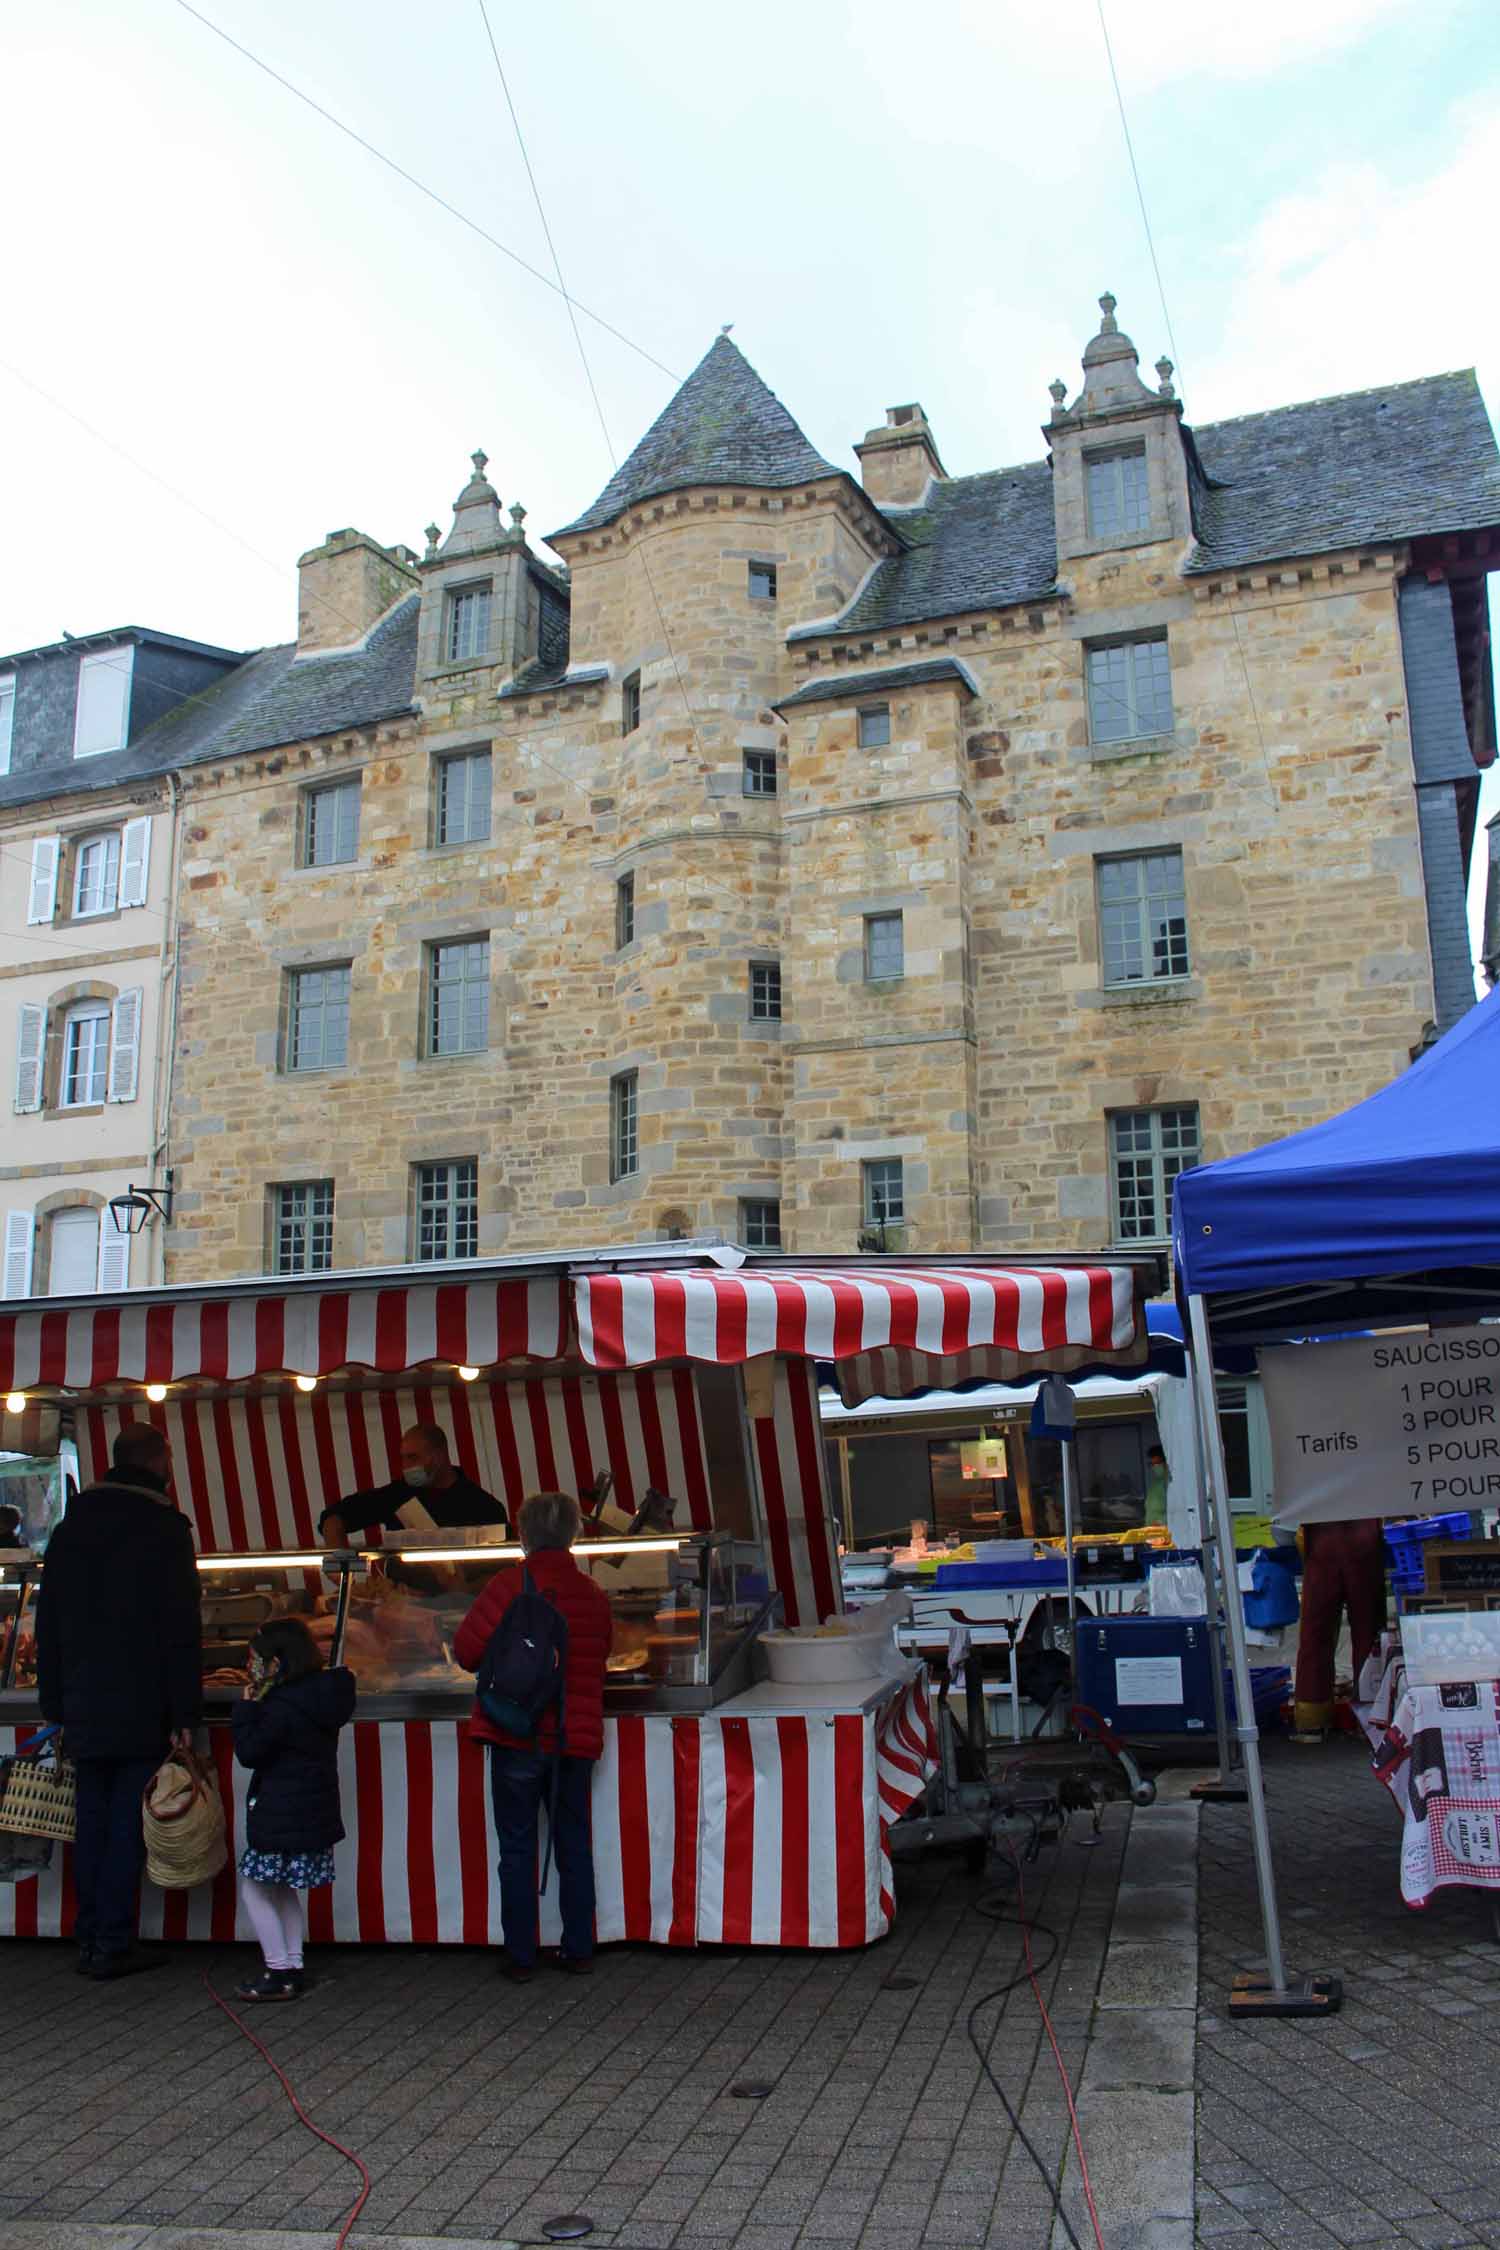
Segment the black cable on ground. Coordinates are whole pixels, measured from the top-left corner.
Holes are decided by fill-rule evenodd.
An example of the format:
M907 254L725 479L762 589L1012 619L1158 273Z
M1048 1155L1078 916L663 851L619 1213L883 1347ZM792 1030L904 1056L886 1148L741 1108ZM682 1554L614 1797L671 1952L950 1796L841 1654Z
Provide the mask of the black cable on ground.
M1024 1926L1031 1936L1047 1939L1050 1948L1042 1959L1020 1967L1012 1978L982 1995L971 2007L966 2024L967 2035L981 2066L1017 2138L1045 2184L1052 2206L1073 2250L1084 2250L1063 2205L1058 2174L1055 2178L1022 2125L1019 2114L1007 2096L990 2063L988 2049L981 2042L976 2026L978 2016L985 2007L1003 2000L1052 1964L1060 1948L1060 1938L1050 1927L1006 1910L1007 1888L999 1884L975 1901L975 1911L991 1921ZM1036 1846L1037 1832L1033 1822L1033 1850Z

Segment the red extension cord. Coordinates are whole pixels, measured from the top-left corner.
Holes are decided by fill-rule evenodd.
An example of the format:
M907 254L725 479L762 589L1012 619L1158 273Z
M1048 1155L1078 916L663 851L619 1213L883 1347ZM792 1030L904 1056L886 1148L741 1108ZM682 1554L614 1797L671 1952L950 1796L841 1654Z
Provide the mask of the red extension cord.
M362 2182L361 2189L337 2236L335 2250L345 2250L348 2238L371 2192L370 2174L362 2158L319 2127L308 2115L287 2076L263 2043L213 1985L206 1969L203 1973L203 1983L213 2001L257 2051L279 2081L298 2119L309 2132L357 2169Z
M1067 2103L1073 2141L1077 2152L1086 2203L1098 2250L1105 2248L1072 2089L1036 1973L1031 1949L1029 1925L1026 1916L1022 1867L1013 1845L1006 1840L1016 1873L1019 1916L1027 1973L1041 2017Z

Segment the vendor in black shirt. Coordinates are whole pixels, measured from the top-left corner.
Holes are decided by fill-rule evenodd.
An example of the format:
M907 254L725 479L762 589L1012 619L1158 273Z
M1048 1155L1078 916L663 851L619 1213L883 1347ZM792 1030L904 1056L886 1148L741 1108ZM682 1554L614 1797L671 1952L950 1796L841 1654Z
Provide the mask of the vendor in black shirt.
M493 1526L498 1538L506 1532L506 1517L500 1502L453 1466L446 1433L435 1424L419 1423L404 1431L400 1443L401 1477L386 1486L349 1495L323 1512L318 1531L330 1548L348 1546L352 1534L367 1533L377 1527L394 1532L442 1531L472 1526Z

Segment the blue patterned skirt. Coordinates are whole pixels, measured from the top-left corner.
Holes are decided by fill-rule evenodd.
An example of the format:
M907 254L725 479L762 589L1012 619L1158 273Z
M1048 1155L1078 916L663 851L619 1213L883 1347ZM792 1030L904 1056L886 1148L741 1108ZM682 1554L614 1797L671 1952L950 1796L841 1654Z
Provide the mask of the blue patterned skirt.
M241 1875L262 1883L284 1885L297 1889L310 1889L332 1884L335 1876L334 1854L332 1849L294 1854L267 1852L246 1848L239 1859L238 1870Z

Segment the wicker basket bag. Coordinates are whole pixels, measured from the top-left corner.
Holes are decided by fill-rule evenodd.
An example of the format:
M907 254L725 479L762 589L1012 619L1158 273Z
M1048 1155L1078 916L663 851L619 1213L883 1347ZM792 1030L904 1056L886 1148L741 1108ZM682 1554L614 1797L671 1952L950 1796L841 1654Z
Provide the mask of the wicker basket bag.
M226 1823L216 1772L210 1763L191 1750L171 1752L147 1786L143 1799L143 1828L147 1851L147 1875L164 1889L188 1889L217 1877L229 1857Z
M62 1755L58 1744L58 1729L54 1727L34 1739L26 1748L0 1763L0 1832L55 1842L73 1842L76 1831L76 1775L73 1763Z

